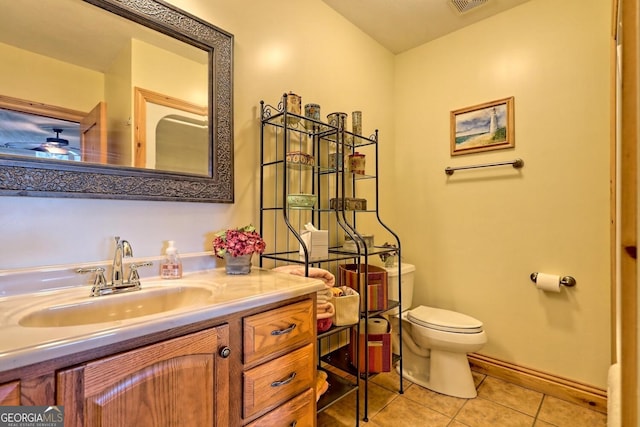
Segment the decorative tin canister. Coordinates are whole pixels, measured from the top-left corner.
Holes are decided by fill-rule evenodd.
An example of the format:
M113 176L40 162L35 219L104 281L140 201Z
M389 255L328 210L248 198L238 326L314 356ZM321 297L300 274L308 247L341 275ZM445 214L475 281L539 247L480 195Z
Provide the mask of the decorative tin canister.
M320 106L319 104L309 103L310 104L305 104L304 108L305 110L305 117L316 121L320 121ZM313 122L306 122L306 127L308 128L312 128L314 124Z
M350 198L346 197L348 198L344 198L344 208L343 205L343 198L330 198L330 209L335 210L366 210L367 200L363 198Z
M327 120L329 125L340 129L344 128L345 122L346 124L347 114L342 112L335 112L328 115L327 116Z
M338 152L336 153L330 153L329 156L329 160L328 165L330 169L338 170L342 170L343 166L343 162L344 156L342 153Z
M355 111L353 112L352 113L352 133L356 135L362 135L362 112L360 111Z
M288 165L296 165L309 166L313 166L315 162L314 156L300 151L292 151L286 153L286 161Z
M297 116L301 115L301 96L298 95L290 91L287 97L286 108L288 113L296 114ZM299 117L288 117L288 122L293 125L299 121Z
M361 175L365 175L365 166L366 162L365 155L357 152L349 155L349 167L351 172L355 174Z

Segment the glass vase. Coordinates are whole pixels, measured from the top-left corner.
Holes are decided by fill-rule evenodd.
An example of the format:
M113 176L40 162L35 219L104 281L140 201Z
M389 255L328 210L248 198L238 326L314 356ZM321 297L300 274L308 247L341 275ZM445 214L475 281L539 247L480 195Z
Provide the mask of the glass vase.
M232 256L228 253L224 255L225 263L226 261L225 269L227 274L234 275L240 275L249 274L251 270L251 265L252 254L236 256Z

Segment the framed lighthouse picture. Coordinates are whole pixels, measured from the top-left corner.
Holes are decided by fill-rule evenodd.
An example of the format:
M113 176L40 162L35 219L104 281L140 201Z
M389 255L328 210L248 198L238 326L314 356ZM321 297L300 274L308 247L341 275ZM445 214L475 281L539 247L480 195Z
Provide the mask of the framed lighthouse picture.
M514 97L510 97L452 111L450 115L450 124L451 132L450 139L451 155L457 155L509 148L515 147L514 117Z

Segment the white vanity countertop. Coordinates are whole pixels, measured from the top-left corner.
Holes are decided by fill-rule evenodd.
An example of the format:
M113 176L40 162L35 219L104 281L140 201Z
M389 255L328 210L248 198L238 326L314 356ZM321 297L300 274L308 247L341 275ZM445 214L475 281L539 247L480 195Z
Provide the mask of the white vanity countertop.
M142 291L89 298L90 286L86 286L11 296L0 297L0 372L52 359L154 333L218 317L307 294L323 289L324 285L321 280L302 277L255 268L247 275L227 275L222 268L185 275L182 279L170 280L155 279L142 281ZM38 327L21 326L20 320L28 314L48 307L89 303L98 299L123 298L153 290L181 286L194 286L207 289L211 293L196 305L129 319L70 326Z

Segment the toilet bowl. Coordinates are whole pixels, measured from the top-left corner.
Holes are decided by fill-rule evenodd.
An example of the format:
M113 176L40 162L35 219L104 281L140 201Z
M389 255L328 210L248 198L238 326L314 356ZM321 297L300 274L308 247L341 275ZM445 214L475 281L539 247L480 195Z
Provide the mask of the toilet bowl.
M475 398L477 394L466 353L478 351L487 343L487 337L481 322L470 316L457 312L425 306L420 306L410 309L413 292L413 274L416 268L408 264L401 264L401 284L402 298L401 313L396 312L389 316L392 329L392 343L394 353L399 354L400 350L399 335L400 321L402 328L402 363L396 367L399 372L401 366L403 377L428 389L447 395L464 398ZM397 301L398 277L398 266L388 268L389 299Z

